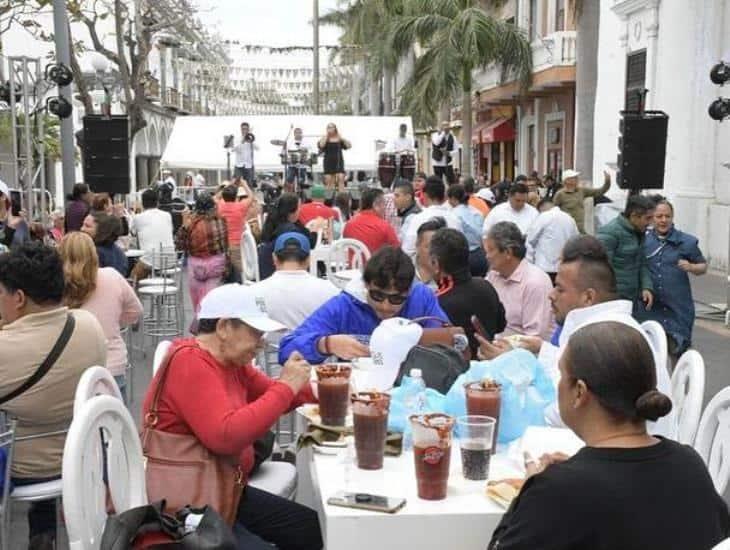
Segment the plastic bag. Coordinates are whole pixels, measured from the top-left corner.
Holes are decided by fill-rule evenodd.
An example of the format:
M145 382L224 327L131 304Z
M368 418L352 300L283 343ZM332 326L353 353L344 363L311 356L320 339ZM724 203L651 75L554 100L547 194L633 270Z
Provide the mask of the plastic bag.
M401 385L395 388L390 392L391 398L388 419L388 431L404 433L409 429L407 418L410 413L406 410L406 394L409 390L410 376L404 376ZM433 413L434 412L445 412L445 396L437 391L430 388L426 388L425 393L425 404L423 412Z
M466 415L466 404L464 388L465 383L479 381L485 378L490 378L501 384L501 401L498 443L507 443L522 436L528 425L545 425L544 409L556 399L556 392L551 380L533 354L523 349L517 349L500 356L492 361L472 362L469 370L458 378L445 397L445 412L456 417Z

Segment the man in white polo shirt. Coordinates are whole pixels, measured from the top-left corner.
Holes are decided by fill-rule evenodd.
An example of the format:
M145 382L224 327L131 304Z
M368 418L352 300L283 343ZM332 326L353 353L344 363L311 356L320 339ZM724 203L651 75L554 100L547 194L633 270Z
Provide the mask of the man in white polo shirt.
M527 199L529 190L524 183L514 183L510 188L508 201L495 206L485 218L483 228L484 237L495 224L502 222L511 222L518 226L524 237L527 234L530 227L539 214L535 208L527 203Z
M276 271L272 276L253 285L254 293L263 299L269 316L284 325L290 330L297 328L310 314L331 298L340 292L333 284L326 280L317 278L309 273L310 244L307 238L300 233L288 232L279 236L275 241L273 258Z

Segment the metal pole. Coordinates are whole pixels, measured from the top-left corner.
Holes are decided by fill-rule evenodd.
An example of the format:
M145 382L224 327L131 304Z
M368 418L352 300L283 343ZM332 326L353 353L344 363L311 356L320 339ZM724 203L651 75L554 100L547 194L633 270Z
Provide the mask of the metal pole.
M60 120L60 129L62 160L63 186L64 194L71 194L75 181L75 153L73 116ZM68 20L65 0L53 0L54 26L56 57L58 62L70 68L70 46ZM59 87L59 95L72 104L72 91L70 86Z
M319 116L320 112L319 83L319 4L318 0L313 0L313 73L313 94L314 114Z

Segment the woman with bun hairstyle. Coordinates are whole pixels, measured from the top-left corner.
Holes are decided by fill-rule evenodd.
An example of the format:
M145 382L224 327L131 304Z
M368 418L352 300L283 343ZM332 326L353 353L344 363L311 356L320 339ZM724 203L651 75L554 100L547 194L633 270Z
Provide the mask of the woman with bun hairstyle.
M652 352L644 337L634 327L615 321L603 321L585 325L571 336L559 363L561 377L558 387L558 402L561 416L568 427L585 442L585 447L572 457L558 454L544 455L538 461L526 456L527 480L494 533L489 550L567 550L571 549L614 550L655 550L678 549L709 550L730 535L730 521L727 505L717 493L703 461L691 447L647 434L646 423L668 414L672 407L670 399L656 389L656 374Z

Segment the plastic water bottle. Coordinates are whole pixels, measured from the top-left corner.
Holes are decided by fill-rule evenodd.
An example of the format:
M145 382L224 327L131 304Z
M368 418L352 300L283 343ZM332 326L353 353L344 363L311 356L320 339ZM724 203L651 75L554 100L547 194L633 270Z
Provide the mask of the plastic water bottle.
M422 376L422 370L417 368L411 368L407 382L404 403L407 413L406 424L403 437L403 450L409 450L413 447L410 422L407 418L411 415L418 414L426 410L426 386Z

